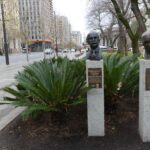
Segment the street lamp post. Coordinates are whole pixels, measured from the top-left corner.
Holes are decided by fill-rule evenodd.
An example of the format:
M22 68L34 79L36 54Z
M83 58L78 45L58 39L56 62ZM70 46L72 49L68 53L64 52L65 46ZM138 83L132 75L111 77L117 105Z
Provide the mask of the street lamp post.
M71 28L69 29L70 37L70 51L71 53L72 45L72 39Z
M28 39L28 22L29 18L28 15L24 21L23 20L25 27L25 31L24 29L25 33L24 31L25 41L26 55L26 59L28 63L29 61L29 52Z
M3 4L3 0L1 0L1 6L2 20L3 28L4 42L4 47L5 53L6 65L9 65L9 61L8 48L7 40L6 35L6 31L5 22L4 9Z
M54 10L54 17L55 29L55 44L56 48L55 46L56 55L58 56L58 48L57 39L57 35L56 22L56 15Z

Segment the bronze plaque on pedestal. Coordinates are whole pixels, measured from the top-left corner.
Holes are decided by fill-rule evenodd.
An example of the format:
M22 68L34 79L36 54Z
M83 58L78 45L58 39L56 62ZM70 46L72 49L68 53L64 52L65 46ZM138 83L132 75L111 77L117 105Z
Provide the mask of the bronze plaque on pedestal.
M147 68L146 71L146 75L145 86L146 90L150 90L150 68Z
M88 68L88 80L89 86L93 87L94 88L102 88L102 69L100 68Z

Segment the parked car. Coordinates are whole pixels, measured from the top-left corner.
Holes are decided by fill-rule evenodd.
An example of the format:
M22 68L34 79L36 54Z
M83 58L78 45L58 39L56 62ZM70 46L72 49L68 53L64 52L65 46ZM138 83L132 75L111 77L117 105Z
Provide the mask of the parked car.
M22 53L27 53L27 48L22 48ZM31 51L31 48L28 48L28 53L32 52Z
M101 52L102 51L106 51L107 50L107 46L102 46L100 45Z
M26 48L22 48L22 53L26 53L27 51L27 49Z
M64 49L63 52L66 53L68 52L68 49Z
M118 50L118 47L115 47L112 49L117 50Z
M127 51L132 51L132 47L131 47L127 49L129 50Z
M47 54L52 54L53 53L53 49L49 48L44 50L44 54L49 55Z
M71 52L75 52L75 48L74 50L72 47Z

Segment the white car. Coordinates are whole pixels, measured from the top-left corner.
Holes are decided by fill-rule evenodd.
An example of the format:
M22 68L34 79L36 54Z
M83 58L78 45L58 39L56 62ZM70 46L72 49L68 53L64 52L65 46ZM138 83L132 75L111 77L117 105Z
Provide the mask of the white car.
M89 50L87 49L81 49L82 50L80 51L85 53Z
M53 53L53 49L52 49L48 48L50 49L45 49L44 52L46 55L51 54Z
M64 49L63 52L66 53L68 52L68 49Z
M75 49L71 49L71 52L75 52Z
M107 50L107 46L101 46L100 44L99 48L100 46L101 51L103 51Z

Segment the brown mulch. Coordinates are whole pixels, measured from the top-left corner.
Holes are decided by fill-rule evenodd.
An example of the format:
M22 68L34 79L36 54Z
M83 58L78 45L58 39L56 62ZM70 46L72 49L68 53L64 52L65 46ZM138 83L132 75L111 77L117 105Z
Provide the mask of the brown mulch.
M77 107L72 108L66 113L47 113L41 114L37 119L31 119L24 121L19 117L12 123L3 130L0 134L0 150L150 150L150 143L143 143L138 133L138 103L137 99L132 99L126 98L128 99L124 99L118 106L120 106L113 112L105 114L105 121L106 135L103 137L88 137L87 132L87 108L85 103Z

